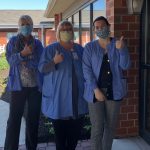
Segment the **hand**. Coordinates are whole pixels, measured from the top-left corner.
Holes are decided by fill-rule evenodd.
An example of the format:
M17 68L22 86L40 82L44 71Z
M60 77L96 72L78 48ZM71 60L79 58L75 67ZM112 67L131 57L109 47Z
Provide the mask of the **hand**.
M61 54L56 50L56 51L55 55L53 59L55 64L61 63L64 59L64 56Z
M106 99L106 98L102 92L101 92L99 88L96 88L94 91L95 97L97 100L98 101L105 101Z
M125 37L121 36L119 40L116 40L116 48L119 49L123 48L124 46L123 38Z
M27 43L24 48L21 52L21 56L23 56L24 57L32 54L32 46L30 44L28 47Z

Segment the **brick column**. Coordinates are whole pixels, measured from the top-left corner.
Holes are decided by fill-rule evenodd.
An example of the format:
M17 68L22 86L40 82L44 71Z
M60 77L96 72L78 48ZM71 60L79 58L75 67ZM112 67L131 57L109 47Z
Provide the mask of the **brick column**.
M62 19L62 14L61 13L59 14L55 14L54 17L55 26L55 30L56 30L59 23Z
M140 35L139 36L140 26L140 16L136 15L128 15L127 9L126 0L106 0L106 15L111 25L112 36L114 35L119 38L122 34L127 42L127 46L128 46L131 58L132 65L130 70L126 72L125 72L128 82L127 89L128 87L128 94L127 96L122 103L121 109L120 112L120 118L118 124L117 132L116 136L119 137L135 136L138 135L139 126L138 123L138 106L139 96L138 98L139 88L138 86L139 82L139 47L140 39L139 41Z

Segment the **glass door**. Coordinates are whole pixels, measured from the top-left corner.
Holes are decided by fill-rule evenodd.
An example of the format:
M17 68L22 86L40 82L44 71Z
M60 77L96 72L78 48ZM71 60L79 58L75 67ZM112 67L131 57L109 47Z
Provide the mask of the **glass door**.
M149 0L145 0L142 13L141 16L141 39L140 58L140 90L139 88L140 94L140 101L139 105L140 111L140 134L149 144L150 142L150 2Z

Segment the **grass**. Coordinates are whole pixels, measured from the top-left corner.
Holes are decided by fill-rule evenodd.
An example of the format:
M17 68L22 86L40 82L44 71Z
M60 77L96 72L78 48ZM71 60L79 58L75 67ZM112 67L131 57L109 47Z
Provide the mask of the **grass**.
M4 70L9 68L9 66L6 59L5 54L4 52L0 57L0 70Z

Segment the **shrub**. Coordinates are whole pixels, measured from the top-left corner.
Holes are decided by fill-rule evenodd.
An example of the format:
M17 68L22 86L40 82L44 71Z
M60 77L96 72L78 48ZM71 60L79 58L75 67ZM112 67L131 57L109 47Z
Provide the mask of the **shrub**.
M6 59L5 54L6 53L2 53L2 55L0 57L0 70L8 69L9 67L9 66Z
M90 138L91 127L90 118L89 120L89 115L85 115L82 119L82 128L81 133L80 140L86 140ZM46 133L41 132L45 135L46 142L47 141L53 142L54 140L54 133L55 135L51 120L48 118L43 116L43 120L45 128L49 130L47 130L48 134L47 139L46 137L47 133L45 132ZM44 137L43 135L40 137L44 139ZM41 139L40 140L41 142Z

